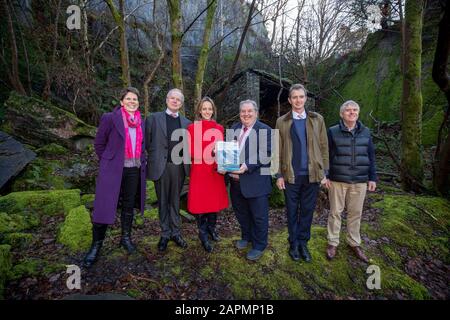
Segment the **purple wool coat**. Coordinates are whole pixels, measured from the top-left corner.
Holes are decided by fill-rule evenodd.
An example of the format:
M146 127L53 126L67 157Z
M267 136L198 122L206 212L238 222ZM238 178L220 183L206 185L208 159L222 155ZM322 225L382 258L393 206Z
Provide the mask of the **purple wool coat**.
M120 192L123 169L125 157L125 130L120 107L116 107L113 112L102 115L94 143L95 151L99 159L99 173L96 182L96 189L92 223L113 224L115 220ZM140 211L143 212L146 195L146 168L145 145L145 121L142 121L142 129L143 134L141 160L140 175Z

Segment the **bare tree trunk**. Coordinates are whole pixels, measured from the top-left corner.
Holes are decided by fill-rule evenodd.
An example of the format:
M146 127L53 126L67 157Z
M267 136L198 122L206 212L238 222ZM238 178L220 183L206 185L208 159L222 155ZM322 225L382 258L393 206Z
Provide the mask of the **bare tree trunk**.
M435 153L433 168L433 182L435 190L442 195L448 195L450 188L450 126L449 122L450 118L450 77L448 73L448 66L450 51L450 5L447 1L445 5L445 11L439 25L439 30L437 43L432 72L433 79L446 96L447 102L447 106L443 121L439 129L437 145Z
M129 63L129 57L127 41L126 30L125 15L124 0L119 0L119 9L116 8L112 0L105 0L107 4L110 9L112 15L115 22L118 27L120 35L120 57L122 73L121 75L121 79L124 87L127 87L131 85L131 81Z
M86 9L87 4L87 0L80 0L81 10L83 19L82 20L83 24L82 22L83 29L82 27L83 35L84 54L86 66L88 72L92 72L91 53L88 35L88 24L87 7Z
M144 96L144 116L147 117L150 111L149 98L149 91L148 86L149 84L153 79L157 70L160 66L164 58L164 51L162 48L161 43L163 43L163 36L158 33L156 36L156 44L160 54L155 65L152 70L148 75L145 80L143 84Z
M46 74L46 81L42 94L42 98L44 101L48 100L48 99L50 95L50 91L52 82L54 65L56 60L56 53L58 45L58 37L59 39L58 27L60 12L61 4L62 0L58 0L58 2L56 10L56 16L54 26L54 33L53 46L51 60L49 66L49 70Z
M250 6L246 24L244 28L241 36L239 45L233 62L228 75L228 78L225 85L224 89L221 93L218 98L218 105L220 106L218 109L218 118L220 115L220 119L222 115L222 104L228 90L238 62L242 48L247 32L249 28L255 6L256 0L252 0L252 2Z
M167 0L168 10L169 8L170 24L171 35L172 49L172 78L174 87L183 90L182 70L181 53L182 31L182 20L181 5L180 0ZM184 112L184 110L181 111Z
M421 184L423 179L422 144L421 134L422 132L422 105L421 82L421 63L422 43L421 39L422 25L423 0L407 0L405 8L405 31L403 35L404 39L404 62L403 87L401 104L402 120L402 132L401 137L402 159L401 163L402 167L401 175L403 186L405 190L421 191L418 184Z
M21 94L26 95L26 93L19 76L18 61L18 50L17 46L15 33L12 20L9 4L7 0L1 0L3 6L5 11L9 36L10 40L11 52L11 68L9 73L8 71L8 76L11 84L14 89Z
M205 24L205 28L203 36L203 41L199 57L196 75L195 81L194 106L198 104L202 97L202 92L204 76L205 71L206 67L209 50L209 43L215 14L217 6L217 0L208 0L208 7L207 16Z

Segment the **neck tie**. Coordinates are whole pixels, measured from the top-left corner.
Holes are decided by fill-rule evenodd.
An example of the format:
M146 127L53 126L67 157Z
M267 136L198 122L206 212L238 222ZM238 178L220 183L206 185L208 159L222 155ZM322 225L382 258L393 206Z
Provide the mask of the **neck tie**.
M248 127L244 127L243 129L243 133L241 135L239 139L239 146L240 146L247 131L248 131Z

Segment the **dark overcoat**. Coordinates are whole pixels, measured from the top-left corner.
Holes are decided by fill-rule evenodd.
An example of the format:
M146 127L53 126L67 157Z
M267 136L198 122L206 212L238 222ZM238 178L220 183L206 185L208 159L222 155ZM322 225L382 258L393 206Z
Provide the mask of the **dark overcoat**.
M114 224L120 193L125 154L125 129L120 108L118 106L113 112L104 114L101 119L94 143L95 151L99 160L99 173L96 182L96 193L94 202L93 223L110 224ZM146 194L146 167L145 144L145 121L142 121L142 130L143 134L140 173L140 186L139 201L137 206L143 213Z

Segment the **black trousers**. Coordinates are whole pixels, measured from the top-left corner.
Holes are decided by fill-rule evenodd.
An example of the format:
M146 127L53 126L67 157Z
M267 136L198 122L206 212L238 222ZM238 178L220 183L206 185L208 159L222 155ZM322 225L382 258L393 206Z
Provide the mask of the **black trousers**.
M138 193L140 190L140 169L136 167L132 167L130 168L124 167L122 176L120 196L121 200L121 206L122 212L133 213L133 209L136 207L136 203L138 199Z

